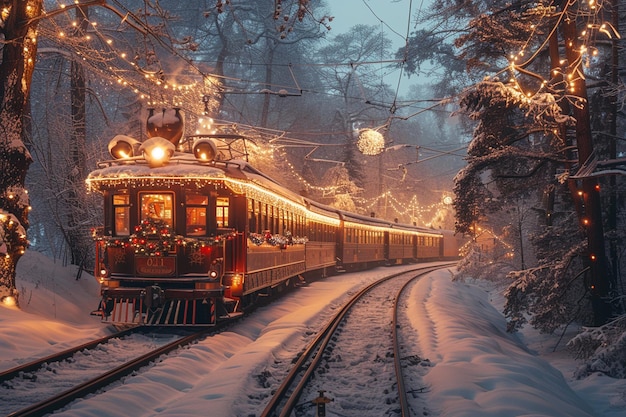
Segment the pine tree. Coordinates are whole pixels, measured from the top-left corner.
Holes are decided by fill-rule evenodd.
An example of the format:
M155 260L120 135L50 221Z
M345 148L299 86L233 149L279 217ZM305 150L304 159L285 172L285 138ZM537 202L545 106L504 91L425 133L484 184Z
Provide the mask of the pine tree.
M559 2L549 5L533 3L494 3L470 2L461 6L472 18L468 21L467 32L457 38L455 45L470 70L490 76L463 91L460 104L467 114L478 122L468 152L468 165L456 178L458 230L467 232L474 224L507 206L507 196L525 196L534 202L539 227L533 237L539 265L511 275L515 280L508 293L509 297L506 311L514 328L523 322L524 313L531 313L533 325L550 332L572 320L593 316L591 323L598 325L607 321L611 314L608 299L615 288L610 277L604 242L602 202L598 180L594 177L573 175L601 150L596 146L600 141L591 130L591 122L600 115L591 114L587 74L596 75L606 56L598 53L597 38L618 36L610 27L603 24L602 4L576 2ZM585 299L594 312L590 315L579 299ZM552 241L560 242L550 254L546 253Z

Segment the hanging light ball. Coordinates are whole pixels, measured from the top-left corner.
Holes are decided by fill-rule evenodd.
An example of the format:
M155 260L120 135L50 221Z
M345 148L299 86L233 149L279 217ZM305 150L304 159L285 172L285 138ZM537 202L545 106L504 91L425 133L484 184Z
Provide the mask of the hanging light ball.
M378 155L383 151L384 147L384 138L382 134L377 131L370 129L362 129L359 132L357 143L358 150L365 155Z

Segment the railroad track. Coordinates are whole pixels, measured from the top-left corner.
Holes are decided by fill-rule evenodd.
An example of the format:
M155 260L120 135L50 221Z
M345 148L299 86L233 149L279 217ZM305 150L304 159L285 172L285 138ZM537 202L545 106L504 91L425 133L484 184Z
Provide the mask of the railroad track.
M145 366L154 361L162 355L166 354L182 346L189 344L218 329L216 327L204 328L194 328L192 333L173 335L173 329L168 329L170 333L169 337L176 340L168 341L156 348L150 347L147 352L128 360L114 368L91 377L84 381L76 384L73 388L63 390L33 404L30 398L28 386L17 389L24 379L36 384L37 379L44 379L48 376L39 378L35 375L40 372L56 374L56 370L50 370L50 363L65 361L73 362L73 358L79 353L88 350L98 349L114 340L121 340L135 333L142 333L155 332L154 328L139 327L125 330L64 351L23 365L0 373L0 388L7 389L13 409L3 411L10 412L7 417L28 416L38 416L58 410L73 401L95 392ZM14 405L22 403L20 396L25 396L23 402L29 405L16 409ZM132 352L138 343L130 341ZM8 406L8 401L0 398L1 402ZM116 350L129 350L127 346ZM162 340L168 337L158 336Z
M288 417L294 415L322 415L307 413L302 411L303 405L299 403L301 398L308 398L308 405L324 408L332 399L325 396L325 392L332 394L327 377L334 372L333 378L342 381L336 374L343 372L355 372L354 368L364 363L366 367L364 380L374 373L375 384L383 384L390 388L382 390L387 392L381 402L392 414L380 413L379 415L396 415L407 417L411 416L403 368L398 319L398 301L406 288L415 279L432 271L450 266L440 265L435 267L420 268L391 275L368 285L352 296L318 333L315 337L294 362L293 367L273 395L260 417ZM341 335L349 332L349 315L356 314L355 309L366 309L366 314L372 314L372 304L379 303L388 314L390 306L385 307L390 294L395 292L391 318L384 312L379 315L380 309L376 309L374 314L378 320L377 324L371 324L380 328L376 330L379 334L371 337L380 339L381 326L387 326L391 322L389 333L390 344L372 360L353 358L342 358L340 353ZM393 356L393 382L382 381L385 366L390 362L389 356ZM370 301L359 307L367 296L383 286L381 294L372 296ZM366 345L372 345L373 340L362 334L357 338ZM363 382L361 389L368 391L367 383ZM319 393L318 397L311 401L313 393ZM397 394L391 394L392 387L396 387ZM357 315L353 321L365 319ZM377 368L373 362L378 362L382 365Z

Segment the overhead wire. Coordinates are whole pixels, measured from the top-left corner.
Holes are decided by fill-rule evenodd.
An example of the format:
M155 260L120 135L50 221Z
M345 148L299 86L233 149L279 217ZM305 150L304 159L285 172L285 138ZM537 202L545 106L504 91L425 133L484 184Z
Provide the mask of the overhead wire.
M393 100L389 106L392 117L388 120L389 124L393 118L407 119L428 110L433 110L437 105L431 106L406 117L393 116L400 106L398 101L400 86L404 68L408 55L408 46L412 7L412 0L410 0L407 21L406 35L401 35L377 15L367 3L362 1L370 11L381 23L381 27L385 26L393 33L404 38L405 43L403 59L383 59L381 50L381 59L377 61L320 63L295 63L285 64L249 63L249 65L304 67L320 66L325 67L350 66L353 72L357 66L381 64L381 68L386 64L399 64L400 70ZM176 48L164 41L148 24L117 0L110 0L113 4L125 13L124 18L127 23L132 22L132 26L141 28L141 32L147 35L172 54L181 59L201 76L210 76L236 82L261 84L268 85L265 81L256 81L247 79L230 77L221 77L214 74L206 74L196 63L207 63L207 61L195 61L185 56ZM309 89L301 89L294 75L295 86L301 91L321 94L334 95L331 93ZM294 86L278 84L268 84L272 88L294 88ZM351 97L355 99L364 99L362 90L361 97ZM260 92L249 92L243 91L242 93L258 94ZM411 104L402 103L403 107ZM225 101L231 102L226 96Z
M396 86L396 90L392 106L390 108L390 112L392 115L395 114L397 101L399 94L400 87L404 69L404 67L408 59L409 42L410 26L412 7L412 0L409 0L409 9L407 15L407 24L406 33L404 38L405 42L402 62L400 66L400 73L398 77L398 81Z

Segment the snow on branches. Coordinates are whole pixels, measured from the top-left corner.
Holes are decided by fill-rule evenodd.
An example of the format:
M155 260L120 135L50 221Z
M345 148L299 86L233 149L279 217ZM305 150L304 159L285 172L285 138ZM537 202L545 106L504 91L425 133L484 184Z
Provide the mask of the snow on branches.
M583 328L582 332L569 341L567 345L570 350L579 358L585 359L584 363L576 370L574 374L576 378L581 379L598 372L614 378L626 378L626 315L621 315L612 321L600 327L588 328Z
M506 301L503 312L508 320L507 330L512 332L518 330L527 322L544 333L551 333L564 325L589 317L588 306L584 301L585 289L583 275L577 272L582 270L581 264L582 260L581 254L586 246L582 238L578 239L578 243L570 242L573 238L567 233L561 233L560 228L546 228L545 232L535 237L535 244L540 247L537 255L546 257L539 260L539 267L518 271L511 271L507 277L513 282L507 289L504 294Z
M473 119L480 119L482 110L486 108L517 108L524 112L524 116L533 120L547 130L551 130L559 124L573 122L570 116L564 115L553 94L545 92L541 92L528 96L518 89L515 84L505 84L497 80L487 79L473 86L473 88L465 92L461 100L461 107L467 109L469 117Z

